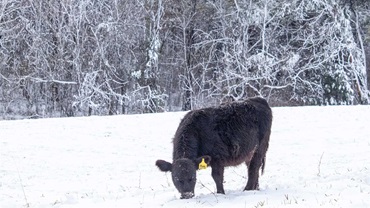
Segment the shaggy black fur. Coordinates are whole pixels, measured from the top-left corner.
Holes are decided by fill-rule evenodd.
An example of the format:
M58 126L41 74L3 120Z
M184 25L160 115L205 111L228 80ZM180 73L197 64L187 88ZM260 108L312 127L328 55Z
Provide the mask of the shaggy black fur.
M206 163L212 167L212 176L216 184L217 192L224 194L223 179L224 167L229 166L235 166L244 162L248 167L248 181L244 190L254 190L258 189L259 170L261 168L263 173L265 165L266 155L268 147L272 121L272 111L265 99L258 97L254 97L243 101L224 103L217 107L194 110L187 113L180 123L173 140L173 162L172 164L163 160L157 160L156 164L161 171L171 171L173 181L175 186L181 194L181 198L190 198L194 196L194 190L196 179L196 170L203 157Z

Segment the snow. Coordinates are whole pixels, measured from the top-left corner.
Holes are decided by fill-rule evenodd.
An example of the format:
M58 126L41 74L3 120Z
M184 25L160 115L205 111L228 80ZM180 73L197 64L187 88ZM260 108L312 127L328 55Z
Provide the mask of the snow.
M172 183L170 174L161 172L154 164L157 159L163 159L171 161L172 147L171 139L184 112L170 113L100 117L61 118L32 120L0 121L0 207L127 207L287 207L370 207L370 133L369 128L370 106L332 106L328 107L295 107L273 108L274 119L265 172L260 178L260 190L243 192L246 182L246 167L242 165L225 169L225 195L215 194L215 186L209 169L198 171L198 179L194 198L186 200L179 199L179 194Z

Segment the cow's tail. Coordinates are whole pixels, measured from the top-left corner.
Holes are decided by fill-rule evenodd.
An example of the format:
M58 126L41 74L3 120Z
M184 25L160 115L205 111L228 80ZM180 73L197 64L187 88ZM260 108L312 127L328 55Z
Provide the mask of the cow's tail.
M261 171L261 175L265 174L264 173L265 166L266 162L266 157L267 156L263 157L262 162Z
M261 143L260 149L261 153L262 160L261 169L261 175L264 174L264 170L266 165L266 155L269 145L270 134L270 130L268 130L265 135Z

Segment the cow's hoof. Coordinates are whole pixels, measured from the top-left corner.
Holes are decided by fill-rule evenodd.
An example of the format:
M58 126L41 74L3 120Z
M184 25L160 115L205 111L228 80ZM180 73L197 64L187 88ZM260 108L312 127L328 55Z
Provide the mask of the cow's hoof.
M248 191L259 190L259 185L257 184L252 186L247 186L244 190L244 191Z
M225 196L225 192L223 191L217 191L217 194L224 194Z

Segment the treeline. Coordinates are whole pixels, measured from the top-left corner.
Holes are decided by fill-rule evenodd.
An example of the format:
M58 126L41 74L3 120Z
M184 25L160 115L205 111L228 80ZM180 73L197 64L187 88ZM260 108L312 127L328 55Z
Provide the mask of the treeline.
M260 95L266 97L272 106L308 105L369 104L370 19L370 3L365 0L323 0L319 1L303 0L156 0L83 0L79 1L59 0L1 0L0 11L0 118L105 115L185 110L218 104L222 101Z

